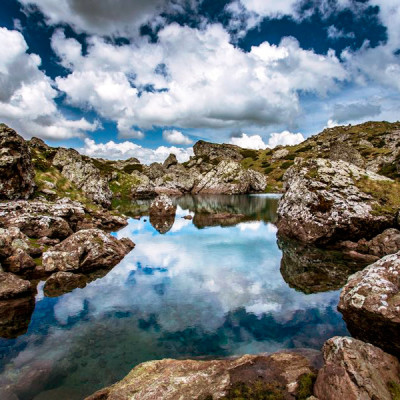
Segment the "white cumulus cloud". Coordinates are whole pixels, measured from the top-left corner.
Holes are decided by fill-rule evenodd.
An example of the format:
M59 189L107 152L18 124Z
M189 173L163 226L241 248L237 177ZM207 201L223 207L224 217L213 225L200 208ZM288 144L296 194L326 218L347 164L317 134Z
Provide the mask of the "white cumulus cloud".
M193 142L190 138L186 136L181 132L177 130L164 130L162 135L164 140L165 140L169 143L179 145L189 145L193 143Z
M193 149L190 147L184 148L160 146L155 149L146 148L129 141L118 143L111 141L104 143L95 143L93 139L86 138L83 147L78 149L80 153L85 154L91 157L103 158L115 160L120 159L126 159L132 157L138 158L142 163L147 164L154 162L163 162L171 153L175 154L179 162L183 162L188 161L193 154Z
M261 149L265 149L268 145L265 143L260 135L252 135L250 136L245 133L242 133L242 135L238 137L232 137L229 143L239 146L243 148L254 149L258 150Z
M291 145L295 145L300 143L305 140L304 136L300 133L292 133L286 130L280 133L272 133L270 136L268 143L268 147L273 148L279 145L284 145L282 146Z

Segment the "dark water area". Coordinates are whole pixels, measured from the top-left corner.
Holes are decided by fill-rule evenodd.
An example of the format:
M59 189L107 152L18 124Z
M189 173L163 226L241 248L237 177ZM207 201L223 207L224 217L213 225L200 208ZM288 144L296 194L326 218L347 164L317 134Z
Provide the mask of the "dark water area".
M36 303L10 305L6 313L12 322L0 333L0 387L12 390L20 400L80 399L122 378L136 365L145 361L164 358L211 358L305 347L319 349L328 337L348 334L341 316L336 310L340 287L349 272L344 265L331 281L332 255L327 261L313 253L311 265L307 264L307 251L289 246L285 253L285 243L277 243L275 222L278 199L264 196L208 196L204 197L184 197L176 200L178 206L176 218L161 229L165 234L159 233L145 216L139 220L131 219L128 226L115 234L118 238L129 237L136 243L135 249L118 265L107 273L100 274L83 289L78 288L57 297L45 297L44 282L39 282ZM181 218L190 214L193 220ZM139 206L145 210L145 202ZM282 263L282 251L286 254ZM324 268L319 269L321 259Z

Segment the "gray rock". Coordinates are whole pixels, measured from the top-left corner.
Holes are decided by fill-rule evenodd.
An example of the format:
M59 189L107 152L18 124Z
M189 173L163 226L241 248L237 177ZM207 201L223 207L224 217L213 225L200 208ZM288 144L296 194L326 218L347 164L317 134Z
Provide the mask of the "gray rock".
M28 146L24 139L15 132L15 131L3 124L0 124L0 199L27 199L33 194L35 187L34 179L35 175L31 159L30 151Z
M178 164L177 158L176 158L175 154L173 154L171 153L164 162L163 164L163 168L168 169L170 167Z
M213 159L240 161L244 158L241 153L242 149L238 146L227 144L219 144L211 143L200 140L193 146L193 150L196 157L200 157L204 159L215 160Z

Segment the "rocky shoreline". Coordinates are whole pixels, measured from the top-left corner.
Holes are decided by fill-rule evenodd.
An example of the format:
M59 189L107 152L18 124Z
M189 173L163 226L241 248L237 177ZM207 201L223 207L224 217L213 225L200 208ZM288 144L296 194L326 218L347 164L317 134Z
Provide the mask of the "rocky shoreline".
M188 163L180 164L172 154L162 164L142 165L138 160L114 161L91 159L71 149L51 148L39 139L24 140L14 131L4 125L0 126L0 264L0 337L14 338L27 330L35 302L36 284L45 279L44 292L48 297L57 296L100 277L121 261L135 246L130 239L117 239L108 233L127 225L127 218L122 211L135 215L129 203L134 199L156 199L146 205L151 224L161 233L169 232L175 220L176 203L166 195L203 194L232 194L264 192L271 178L276 186L277 169L284 193L279 203L277 224L279 243L282 249L281 274L290 286L307 293L343 288L338 307L353 337L335 337L328 340L322 349L323 361L297 352L282 352L214 361L170 360L153 361L138 365L121 381L90 396L89 400L144 399L310 399L328 400L339 399L397 399L400 395L399 333L400 315L400 185L399 181L400 131L395 123L389 130L371 134L368 122L358 134L357 145L345 127L329 133L337 141L336 131L350 143L347 147L330 139L322 144L321 139L329 136L327 131L295 148L279 148L262 154L230 145L218 145L199 141L194 147L194 155ZM245 219L246 215L225 211L198 210L192 222L198 226L229 225ZM314 142L319 156L308 156ZM256 170L260 160L266 174ZM378 157L372 149L376 144L381 150ZM273 164L275 170L266 172ZM363 147L371 149L362 153Z

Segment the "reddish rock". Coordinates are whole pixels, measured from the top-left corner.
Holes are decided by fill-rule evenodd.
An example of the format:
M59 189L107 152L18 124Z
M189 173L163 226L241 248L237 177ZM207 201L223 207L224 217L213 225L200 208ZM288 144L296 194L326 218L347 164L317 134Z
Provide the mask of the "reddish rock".
M22 279L11 273L5 272L0 272L0 300L5 300L25 296L31 293L32 289L31 283L29 281Z

